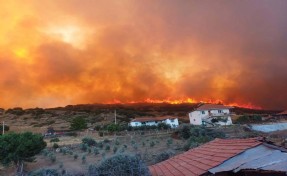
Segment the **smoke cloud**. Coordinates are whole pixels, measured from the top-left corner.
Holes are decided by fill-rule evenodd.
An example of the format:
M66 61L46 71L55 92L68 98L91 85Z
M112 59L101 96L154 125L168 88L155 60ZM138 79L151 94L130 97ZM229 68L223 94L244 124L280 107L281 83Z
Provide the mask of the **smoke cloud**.
M0 106L5 108L18 106L25 107L52 107L70 104L90 103L139 102L149 100L185 100L189 98L195 101L222 101L227 104L248 105L271 109L282 109L287 108L287 20L287 2L283 0L270 1L266 0L258 0L250 1L246 0L192 1L181 0L177 1L170 0L144 1L124 0L120 1L90 0L81 1L75 0L42 1L34 0L22 1L18 0L0 1Z

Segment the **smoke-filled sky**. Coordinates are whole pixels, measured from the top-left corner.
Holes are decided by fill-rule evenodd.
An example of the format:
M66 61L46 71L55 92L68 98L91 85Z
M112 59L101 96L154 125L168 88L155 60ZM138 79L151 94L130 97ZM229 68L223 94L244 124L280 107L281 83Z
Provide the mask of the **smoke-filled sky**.
M287 0L219 0L215 1L211 0L194 1L190 0L148 0L144 1L130 0L0 0L0 107L52 107L70 104L155 101L222 101L227 104L247 105L271 109L287 109Z

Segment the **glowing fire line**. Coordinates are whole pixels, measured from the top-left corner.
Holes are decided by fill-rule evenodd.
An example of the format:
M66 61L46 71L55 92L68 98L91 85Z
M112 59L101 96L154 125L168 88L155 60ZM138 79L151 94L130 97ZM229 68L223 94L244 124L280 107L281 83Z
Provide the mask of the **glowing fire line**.
M205 101L198 101L194 99L190 98L174 100L169 98L161 100L148 98L142 101L125 101L125 102L115 99L113 101L105 103L108 104L130 104L145 103L158 104L162 103L173 104L186 104L191 103L189 104L196 103L201 103L218 104L223 104L227 106L234 106L243 108L254 109L262 109L262 107L254 105L250 103L243 104L235 103L224 103L224 101L220 100L210 100L212 99Z

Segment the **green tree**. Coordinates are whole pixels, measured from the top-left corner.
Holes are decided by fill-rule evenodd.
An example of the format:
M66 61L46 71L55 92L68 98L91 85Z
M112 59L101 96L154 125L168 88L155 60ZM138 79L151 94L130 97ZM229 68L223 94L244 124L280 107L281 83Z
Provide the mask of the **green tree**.
M73 119L70 125L70 128L73 130L80 130L85 129L87 128L87 124L86 120L82 117L77 117Z
M43 137L43 136L29 132L24 132L26 133L11 133L0 136L0 161L4 166L8 166L9 164L14 163L17 167L17 173L18 173L22 174L24 161L25 162L33 162L35 159L35 155L40 153L46 146L46 142L44 142Z

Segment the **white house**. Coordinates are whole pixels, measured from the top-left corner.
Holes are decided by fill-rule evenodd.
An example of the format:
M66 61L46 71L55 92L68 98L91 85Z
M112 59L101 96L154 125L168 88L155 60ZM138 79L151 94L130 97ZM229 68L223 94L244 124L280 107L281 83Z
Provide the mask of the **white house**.
M130 126L134 127L145 126L143 125L150 126L156 126L160 123L164 123L169 125L172 127L170 128L175 128L179 125L178 118L172 117L143 117L141 118L137 118L133 119L130 123Z
M220 125L231 125L232 123L231 115L230 110L234 107L221 105L213 104L204 104L193 111L189 113L190 124L197 125L209 125L213 126L217 124Z

